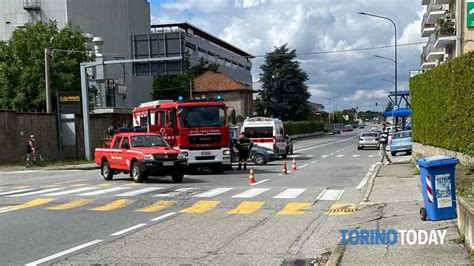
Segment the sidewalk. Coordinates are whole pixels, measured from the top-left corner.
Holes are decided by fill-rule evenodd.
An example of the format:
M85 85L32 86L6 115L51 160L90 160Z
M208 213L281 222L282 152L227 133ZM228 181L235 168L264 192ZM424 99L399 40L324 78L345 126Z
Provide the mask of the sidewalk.
M377 265L384 264L399 265L403 264L444 265L469 265L469 254L462 244L459 244L460 237L456 224L456 220L440 221L433 222L427 221L423 222L419 216L419 211L423 204L423 200L416 168L408 161L410 156L396 157L396 163L391 165L383 165L374 181L374 185L367 202L361 204L358 211L360 215L366 215L366 222L358 224L358 229L377 230L442 230L446 229L446 234L443 245L401 245L399 233L397 243L393 245L347 245L340 261L342 265Z
M47 166L43 167L36 166L29 168L27 168L23 166L4 166L0 167L0 173L17 172L26 171L24 172L39 171L44 171L65 170L90 170L99 169L99 166L94 163L87 163L83 164L74 164L66 165L68 164L62 165Z

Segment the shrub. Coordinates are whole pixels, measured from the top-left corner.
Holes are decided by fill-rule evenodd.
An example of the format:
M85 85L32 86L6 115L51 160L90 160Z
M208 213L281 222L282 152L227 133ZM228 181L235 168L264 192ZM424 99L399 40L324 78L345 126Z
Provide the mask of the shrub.
M323 122L313 121L288 121L284 122L284 129L285 127L286 134L291 135L302 134L319 132L323 132L324 130L324 124Z
M471 52L449 61L431 70L410 79L410 90L412 114L412 122L413 140L425 144L462 152L474 157L474 74L474 52Z

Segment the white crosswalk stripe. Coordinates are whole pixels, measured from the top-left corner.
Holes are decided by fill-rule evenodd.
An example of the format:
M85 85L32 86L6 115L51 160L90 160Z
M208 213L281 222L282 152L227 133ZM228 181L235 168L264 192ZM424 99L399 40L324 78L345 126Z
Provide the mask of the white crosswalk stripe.
M332 201L339 200L343 193L344 193L344 189L328 189L324 191L318 196L318 200L327 201Z
M114 188L109 188L96 191L88 192L89 193L78 194L81 196L92 196L101 195L105 194L122 190L130 189L130 187L112 187Z
M81 187L83 188L78 188L69 190L52 193L46 194L46 196L57 196L70 194L83 192L86 191L97 189L97 187Z
M273 198L278 199L292 199L297 197L305 191L307 190L305 189L286 189L286 190L273 197Z
M33 190L34 189L17 189L19 190L14 190L5 192L1 192L0 195L1 196L13 194L18 193L20 193Z
M46 189L37 191L29 192L18 194L10 195L6 197L17 197L28 196L32 195L43 194L59 190L64 189L62 188L49 188L51 189Z
M359 154L355 154L350 157L357 158L355 157L360 157L360 155Z
M123 193L115 195L115 196L120 197L129 197L134 196L151 192L159 190L164 189L163 187L149 187L145 188L136 190L130 191Z
M195 190L198 188L180 188L170 192L166 193L162 193L154 195L153 197L173 197L177 196L182 193L188 191Z
M267 188L253 188L233 196L231 197L236 198L252 198L265 192L271 189Z
M215 188L203 193L193 196L194 197L203 198L207 198L216 196L231 190L235 188Z
M340 154L336 156L336 158L340 158L346 156L342 154Z

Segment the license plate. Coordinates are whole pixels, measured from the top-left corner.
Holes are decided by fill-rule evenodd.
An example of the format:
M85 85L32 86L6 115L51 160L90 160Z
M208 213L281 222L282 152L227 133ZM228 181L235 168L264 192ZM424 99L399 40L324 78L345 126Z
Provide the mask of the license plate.
M173 166L174 164L174 162L163 162L163 166Z
M211 155L211 152L207 151L208 152L201 152L201 155L205 156L210 155Z

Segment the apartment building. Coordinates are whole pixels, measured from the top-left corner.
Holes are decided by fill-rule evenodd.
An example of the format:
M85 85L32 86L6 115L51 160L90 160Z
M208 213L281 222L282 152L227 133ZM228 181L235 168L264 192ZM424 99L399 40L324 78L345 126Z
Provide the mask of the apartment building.
M426 12L423 17L421 27L421 36L427 38L427 43L423 48L421 56L421 65L420 70L425 71L431 69L444 62L474 49L474 0L421 0L422 5L426 7Z

